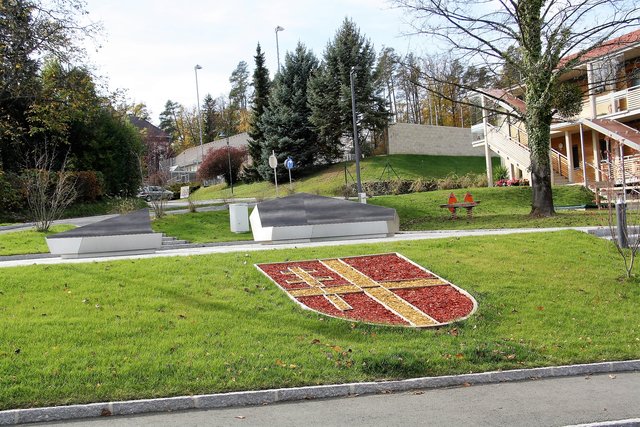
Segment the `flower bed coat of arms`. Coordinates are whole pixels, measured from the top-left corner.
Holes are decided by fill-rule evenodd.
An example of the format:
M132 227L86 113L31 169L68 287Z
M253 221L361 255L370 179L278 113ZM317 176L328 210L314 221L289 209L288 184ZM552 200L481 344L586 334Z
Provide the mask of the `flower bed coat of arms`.
M475 312L478 304L469 293L397 253L264 264L256 264L257 268L272 280L296 302L303 307L329 316L367 323L386 324L420 328L438 326L465 319Z

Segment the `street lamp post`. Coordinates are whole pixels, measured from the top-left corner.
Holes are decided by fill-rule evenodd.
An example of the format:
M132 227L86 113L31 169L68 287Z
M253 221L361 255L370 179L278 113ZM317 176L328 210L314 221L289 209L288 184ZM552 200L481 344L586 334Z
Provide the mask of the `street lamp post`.
M233 181L231 165L230 150L229 140L229 136L227 133L227 140L226 140L228 159L229 173L231 192L232 197L234 192L233 187Z
M278 66L277 70L279 74L280 71L280 64L279 47L278 32L282 31L285 29L284 28L278 25L275 29L276 40L277 54L277 62Z
M224 132L221 132L219 135L224 138L226 136L226 141L228 160L229 177L230 179L229 183L230 183L232 197L234 192L233 187L233 182L231 165L230 150L230 144L228 132L226 135Z
M201 164L204 158L203 144L202 125L202 119L200 111L199 93L198 80L198 76L197 71L203 68L199 65L195 65L194 68L196 85L197 105L198 120L199 128L199 138L201 150L200 162Z
M360 149L358 139L358 135L356 115L356 109L355 90L354 83L355 79L356 67L352 67L350 73L350 82L351 88L352 106L353 128L353 140L355 151L356 173L356 180L358 196L360 203L364 202L364 196L362 192L361 178L360 173Z

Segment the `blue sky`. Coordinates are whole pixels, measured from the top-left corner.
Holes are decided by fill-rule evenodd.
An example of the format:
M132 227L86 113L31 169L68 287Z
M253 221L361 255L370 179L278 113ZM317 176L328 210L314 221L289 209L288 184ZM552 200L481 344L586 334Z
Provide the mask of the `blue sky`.
M252 70L256 45L259 41L267 58L267 65L272 73L277 69L275 30L278 25L286 29L279 33L280 58L282 62L285 52L293 49L300 40L319 57L346 16L352 18L374 45L377 53L384 46L394 47L400 54L413 49L425 40L406 38L403 34L409 31L401 11L393 8L384 0L325 0L321 1L261 0L212 1L198 0L86 0L90 20L102 22L105 34L88 48L91 63L95 66L97 74L106 77L110 90L125 88L130 99L136 102L145 102L151 110L152 119L156 124L167 98L192 108L196 103L194 67L197 63L203 67L198 73L200 100L209 92L215 97L229 92L228 78L240 60L246 61ZM102 46L96 50L95 44Z

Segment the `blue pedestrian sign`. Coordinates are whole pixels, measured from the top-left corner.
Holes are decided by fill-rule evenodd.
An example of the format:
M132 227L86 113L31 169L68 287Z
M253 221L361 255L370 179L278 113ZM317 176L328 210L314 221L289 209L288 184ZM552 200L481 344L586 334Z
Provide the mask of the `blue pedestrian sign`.
M294 168L295 165L293 159L290 157L289 157L285 160L284 164L286 168L290 170Z

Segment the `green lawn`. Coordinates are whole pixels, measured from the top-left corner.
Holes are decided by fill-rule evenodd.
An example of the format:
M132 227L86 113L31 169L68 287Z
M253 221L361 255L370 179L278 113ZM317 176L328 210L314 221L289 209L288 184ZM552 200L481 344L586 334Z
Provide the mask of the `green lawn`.
M623 269L611 243L579 232L565 232L449 239L215 255L8 268L0 273L0 384L0 409L190 394L439 375L637 358L640 354L640 283L621 280ZM420 330L358 324L330 318L302 310L253 267L253 263L381 253L395 250L469 291L479 302L479 311L465 322L440 329Z
M370 199L368 203L395 208L400 218L401 230L477 229L532 227L587 226L604 226L608 224L606 210L591 209L584 211L575 211L558 210L556 216L549 218L530 218L532 188L528 187L495 187L468 189L443 190L394 196L378 196ZM553 187L554 203L555 207L582 205L594 202L592 193L580 186ZM458 211L459 220L450 220L451 215L448 209L440 208L440 204L447 203L449 194L453 192L461 202L468 190L476 200L481 202L473 211L473 218L470 222L466 217L466 210L462 209Z
M559 211L555 217L549 218L534 219L529 216L530 209L531 191L530 187L505 187L501 188L486 188L447 190L409 194L396 196L380 196L370 199L369 203L396 208L399 215L402 230L480 229L528 227L593 226L607 226L607 211L590 210L584 211ZM167 216L152 223L154 230L196 243L233 241L238 240L252 240L252 233L235 234L230 232L229 213L226 211L202 212ZM452 221L448 210L440 208L439 205L446 202L452 190L460 200L468 190L482 203L474 211L474 218L470 222L466 218L466 211L459 212L460 219ZM592 202L593 195L580 186L553 188L556 206L568 206L581 205Z
M18 231L0 234L0 256L26 254L45 253L49 252L45 239L46 236L71 229L76 227L72 225L58 225L50 228L50 232L44 233L38 232L34 230Z
M438 156L416 155L393 155L371 157L364 159L361 163L361 181L391 180L398 179L389 168L385 171L388 162L401 179L432 178L443 178L450 174L463 175L469 173L483 174L486 170L485 157ZM308 177L298 179L294 170L292 177L294 181L294 191L333 196L341 194L341 188L345 183L344 162L329 167ZM255 197L261 199L275 196L275 185L270 182L257 182L259 183L234 185L234 192L233 197ZM230 188L224 184L198 189L191 197L195 200L232 198ZM351 183L356 176L355 167L355 162L349 162L347 180ZM288 194L289 184L287 180L279 183L279 192L280 196ZM494 159L494 165L499 165L499 159Z
M154 231L164 233L169 236L176 237L194 243L221 242L244 240L253 240L253 236L250 232L244 233L234 233L230 231L229 210L222 211L200 212L181 214L167 215L160 219L156 219L152 221L152 227Z

